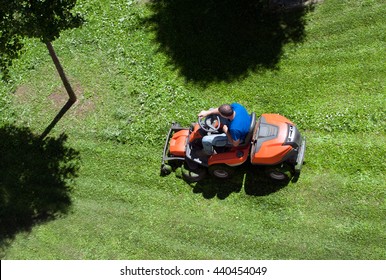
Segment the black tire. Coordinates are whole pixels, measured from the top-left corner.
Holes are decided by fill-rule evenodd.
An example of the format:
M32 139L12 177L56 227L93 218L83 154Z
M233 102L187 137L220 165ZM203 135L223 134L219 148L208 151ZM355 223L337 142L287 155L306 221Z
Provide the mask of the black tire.
M170 174L172 172L172 168L171 166L167 164L163 164L161 168L161 176L165 176Z
M266 175L270 178L276 181L289 181L293 175L292 172L291 168L286 164L283 164L283 165L272 167L267 167L265 171Z
M217 178L224 179L228 179L232 177L234 173L234 168L224 164L217 164L209 166L208 170L211 175Z
M200 167L194 170L190 169L189 168L186 164L184 164L181 169L181 172L183 179L189 182L196 182L200 181L206 177L206 171L205 169Z

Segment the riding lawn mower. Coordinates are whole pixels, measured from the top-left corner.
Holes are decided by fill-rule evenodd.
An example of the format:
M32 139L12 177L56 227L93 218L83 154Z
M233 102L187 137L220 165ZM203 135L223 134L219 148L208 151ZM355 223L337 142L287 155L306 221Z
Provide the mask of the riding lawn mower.
M249 164L254 168L263 168L266 175L276 181L297 180L303 165L306 147L306 140L301 134L293 122L278 114L262 114L257 120L255 113L252 113L249 131L244 141L236 147L229 145L222 147L214 147L214 153L209 156L203 152L202 139L205 135L221 133L222 123L219 115L213 114L200 119L189 127L182 127L177 123L173 123L167 135L163 153L161 168L161 175L165 176L180 167L183 169L182 175L188 182L197 182L205 178L208 173L213 176L220 179L229 179L235 171L236 167Z

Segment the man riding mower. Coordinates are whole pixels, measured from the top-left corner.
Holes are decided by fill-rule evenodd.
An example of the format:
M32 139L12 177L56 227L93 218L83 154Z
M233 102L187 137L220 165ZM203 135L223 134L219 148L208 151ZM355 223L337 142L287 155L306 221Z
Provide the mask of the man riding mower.
M188 128L184 128L174 122L168 132L164 148L161 167L161 175L167 175L180 166L185 170L182 174L186 180L193 182L201 181L208 173L216 178L226 179L231 177L235 171L235 167L250 163L252 166L263 167L267 176L274 180L283 181L293 178L298 179L303 164L306 146L306 142L295 125L289 119L277 114L262 114L257 120L255 113L248 114L244 107L236 103L230 105L224 104L218 108L200 112L197 123Z

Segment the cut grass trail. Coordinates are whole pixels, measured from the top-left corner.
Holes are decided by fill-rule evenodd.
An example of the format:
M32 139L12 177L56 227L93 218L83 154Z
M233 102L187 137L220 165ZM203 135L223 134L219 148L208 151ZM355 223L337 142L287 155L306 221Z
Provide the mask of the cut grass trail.
M153 13L147 5L117 0L113 1L79 1L78 9L86 15L87 23L83 28L64 33L54 44L65 68L81 100L54 129L53 136L65 132L69 137L68 145L81 153L81 167L72 195L72 212L56 220L34 226L30 232L19 232L2 250L2 259L386 259L385 122L385 25L383 1L325 1L307 16L306 37L304 43L287 45L277 70L250 72L247 77L228 82L217 82L204 86L186 81L168 64L169 60L158 48L154 32L142 21ZM159 177L159 165L165 135L172 120L188 125L201 109L237 100L256 113L270 112L283 114L295 122L308 139L306 164L299 180L267 195L251 195L242 185L242 180L232 182L235 187L228 192L215 184L204 189L186 183L177 176ZM60 107L54 93L64 93L51 61L42 44L31 40L25 55L11 70L13 83L0 86L1 123L15 123L19 126L27 126L37 133L42 132ZM254 185L255 191L267 186Z

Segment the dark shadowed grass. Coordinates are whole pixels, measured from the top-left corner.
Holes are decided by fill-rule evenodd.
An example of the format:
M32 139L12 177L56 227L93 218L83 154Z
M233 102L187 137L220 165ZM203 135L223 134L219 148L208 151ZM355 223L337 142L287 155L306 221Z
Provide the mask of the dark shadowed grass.
M35 225L53 219L57 216L68 213L72 201L71 194L71 186L69 182L75 178L78 170L78 152L66 146L67 136L63 135L57 138L50 137L42 141L27 128L21 128L9 125L0 128L0 243L1 247L14 237L17 233L30 230Z
M147 20L153 28L160 51L165 53L169 56L170 62L187 80L202 83L221 81L230 81L247 76L250 71L270 69L276 69L283 53L284 46L290 42L301 43L305 37L305 15L308 9L304 8L289 11L269 9L268 1L261 0L237 1L230 0L192 1L164 0L152 2L153 15Z

